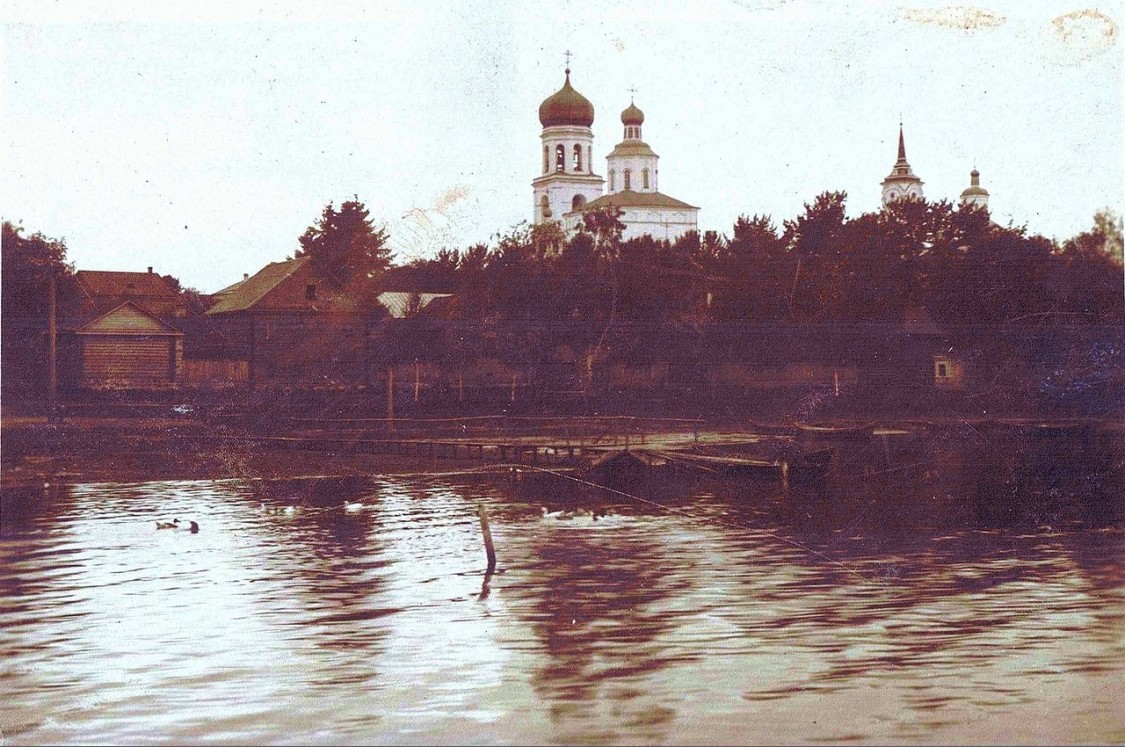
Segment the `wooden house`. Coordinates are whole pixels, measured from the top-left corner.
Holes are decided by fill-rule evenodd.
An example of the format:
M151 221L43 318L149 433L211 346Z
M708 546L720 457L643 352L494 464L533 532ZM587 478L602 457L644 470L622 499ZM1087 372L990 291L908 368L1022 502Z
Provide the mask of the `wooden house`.
M156 389L177 387L183 376L183 333L134 302L128 301L75 330L78 357L77 383L81 388Z
M167 279L155 273L150 266L146 272L102 271L79 270L75 273L77 295L60 308L60 359L63 385L80 388L159 389L179 386L183 378L183 333L175 322L188 314L179 290Z
M291 260L271 263L256 273L216 294L216 303L205 313L216 331L228 343L223 357L247 361L246 380L249 385L295 385L334 386L360 383L366 379L366 360L370 315L359 301L319 276L308 256Z

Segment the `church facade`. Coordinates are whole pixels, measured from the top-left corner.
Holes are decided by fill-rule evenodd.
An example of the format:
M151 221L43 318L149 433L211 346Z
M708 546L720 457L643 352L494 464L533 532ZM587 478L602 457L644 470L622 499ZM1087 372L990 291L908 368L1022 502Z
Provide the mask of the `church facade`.
M697 231L699 208L659 192L658 156L642 138L643 112L632 103L622 112L623 138L606 158L607 180L593 171L593 105L571 86L568 67L563 87L543 101L539 108L539 117L542 127L542 173L532 181L533 197L533 223L558 222L565 231L578 229L586 210L620 209L624 240L646 235L661 240L674 241L691 231Z

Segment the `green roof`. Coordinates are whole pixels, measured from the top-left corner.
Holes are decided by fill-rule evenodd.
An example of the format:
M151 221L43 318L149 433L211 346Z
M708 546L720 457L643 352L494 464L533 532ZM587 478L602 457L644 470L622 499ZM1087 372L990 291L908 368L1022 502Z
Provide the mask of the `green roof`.
M685 209L698 209L698 208L659 192L638 192L630 190L622 191L602 196L585 204L577 212L611 207L626 208L662 208Z
M283 281L301 268L308 261L308 257L303 257L292 260L271 263L254 275L241 282L225 293L219 302L206 312L208 315L247 310L260 300Z
M617 144L607 158L611 158L617 156L647 156L658 157L644 141L624 141Z

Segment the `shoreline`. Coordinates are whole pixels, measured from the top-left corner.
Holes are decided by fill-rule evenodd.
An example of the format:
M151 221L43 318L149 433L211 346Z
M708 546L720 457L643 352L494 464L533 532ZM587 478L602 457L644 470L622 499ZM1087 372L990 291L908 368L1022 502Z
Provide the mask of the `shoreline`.
M235 427L214 425L197 420L142 418L70 418L60 424L49 424L45 418L7 418L0 419L0 487L6 490L61 479L71 482L139 482L157 480L290 479L314 476L439 475L449 473L486 473L506 461L498 459L332 450L332 434L309 432L302 434L321 441L322 448L285 447L260 441L270 436ZM792 423L758 423L741 428L710 425L698 431L698 443L714 445L763 437L763 427L782 428ZM989 419L946 418L938 421L927 419L929 428L947 436L963 429L972 432ZM472 438L472 442L499 443L550 441L546 436L531 434L490 434ZM648 444L691 443L693 433L646 434ZM1125 443L1125 421L1097 419L1088 421L1115 435L1115 440ZM877 421L880 428L890 431L917 427L919 418L889 418ZM459 437L419 434L399 439L466 441ZM608 448L626 448L629 442L604 443ZM855 421L839 420L838 426L855 425ZM633 447L643 447L644 441L634 438Z

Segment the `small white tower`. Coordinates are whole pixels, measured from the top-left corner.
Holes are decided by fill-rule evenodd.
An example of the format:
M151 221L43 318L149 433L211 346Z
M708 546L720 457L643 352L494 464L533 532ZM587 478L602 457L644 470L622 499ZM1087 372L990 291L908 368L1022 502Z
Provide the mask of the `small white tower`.
M965 206L970 206L980 208L988 212L989 192L980 186L979 171L974 167L970 173L971 179L971 185L962 192L960 198L960 203Z
M604 179L593 172L592 152L594 109L591 103L571 86L569 63L565 71L566 77L562 88L542 102L539 108L539 117L542 127L542 173L532 181L534 199L533 208L533 224L562 220L563 215L579 208L602 195Z
M903 131L901 121L900 128L897 160L891 172L882 182L882 203L884 208L893 202L904 199L923 199L922 180L915 175L906 159Z
M658 191L658 156L642 139L641 129L644 119L644 113L631 102L629 107L622 112L621 119L624 126L624 135L622 140L607 157L608 194L629 190L637 192L648 193Z

